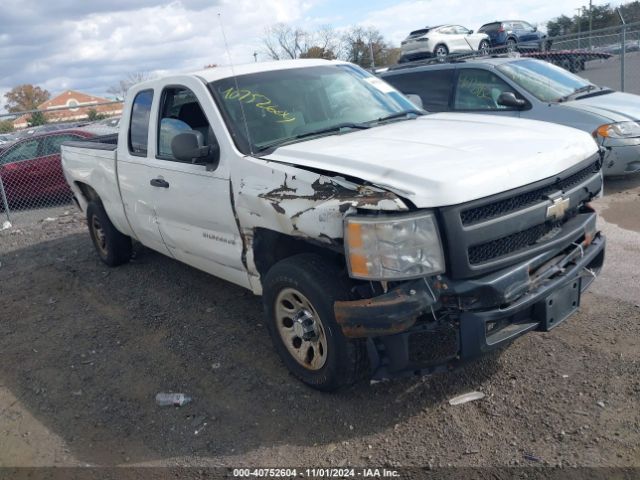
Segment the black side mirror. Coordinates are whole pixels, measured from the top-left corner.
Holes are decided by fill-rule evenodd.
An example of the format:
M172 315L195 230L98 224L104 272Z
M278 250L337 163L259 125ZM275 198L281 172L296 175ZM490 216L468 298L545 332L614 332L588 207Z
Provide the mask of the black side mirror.
M513 92L502 92L499 96L497 100L497 104L503 106L514 108L518 108L518 109L522 108L526 105L526 101L522 99L517 98Z
M474 33L474 30L469 30L468 34L470 35Z
M171 146L172 154L178 160L195 164L204 164L207 171L215 170L219 161L220 152L218 144L208 145L204 145L204 138L202 133L197 131L192 130L178 134L172 139Z
M533 28L533 32L537 32L538 29L537 26L534 26Z

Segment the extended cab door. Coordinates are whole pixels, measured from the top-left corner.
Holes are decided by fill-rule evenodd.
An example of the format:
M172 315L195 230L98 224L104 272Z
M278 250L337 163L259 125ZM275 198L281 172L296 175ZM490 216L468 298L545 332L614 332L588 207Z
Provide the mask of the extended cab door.
M158 191L150 185L150 181L158 175L153 161L148 155L154 151L149 152L150 138L149 130L152 107L156 96L153 89L149 88L132 92L134 96L131 109L130 117L123 122L122 129L123 134L126 127L126 135L120 135L118 143L117 160L117 175L123 204L128 221L137 239L144 245L166 255L171 255L162 239L158 225L156 206Z
M221 118L215 109L213 100L204 83L193 77L182 77L179 83L165 86L158 94L158 101L154 109L152 133L154 140L153 157L148 160L153 166L154 178L163 181L150 188L155 190L154 200L160 232L169 251L177 259L215 275L241 285L248 286L248 276L242 261L242 241L233 209L229 170L232 159L228 149L222 149L217 165L208 168L205 164L180 161L173 156L171 145L175 136L186 131L195 131L200 135L205 145L219 145L215 132L223 129Z

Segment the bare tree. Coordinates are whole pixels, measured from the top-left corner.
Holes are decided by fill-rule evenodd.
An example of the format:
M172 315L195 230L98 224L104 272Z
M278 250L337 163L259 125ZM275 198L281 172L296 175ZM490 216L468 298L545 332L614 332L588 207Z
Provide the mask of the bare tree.
M267 28L264 36L262 40L266 50L266 54L274 60L289 59L294 59L299 58L302 53L308 50L307 46L308 34L303 30L295 26L295 28L283 23L279 23Z
M126 79L120 80L118 84L110 87L107 89L107 93L111 94L115 96L117 100L124 100L126 93L130 87L138 83L148 80L152 79L154 77L148 72L136 72L134 73L129 73Z

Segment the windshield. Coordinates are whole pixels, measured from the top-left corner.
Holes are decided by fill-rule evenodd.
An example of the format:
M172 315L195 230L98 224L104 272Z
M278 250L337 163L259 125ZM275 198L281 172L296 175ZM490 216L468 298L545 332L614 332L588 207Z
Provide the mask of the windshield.
M529 59L525 59L500 65L496 68L526 90L540 100L547 102L554 102L574 93L576 90L593 85L590 82L571 73L564 69L546 62Z
M329 133L334 128L336 133L342 132L341 127L352 127L372 126L382 118L405 112L419 112L414 105L399 92L382 80L357 67L350 65L328 65L322 66L269 71L223 79L210 83L210 89L223 113L226 122L238 148L245 154L251 154L267 147L310 135L314 132Z

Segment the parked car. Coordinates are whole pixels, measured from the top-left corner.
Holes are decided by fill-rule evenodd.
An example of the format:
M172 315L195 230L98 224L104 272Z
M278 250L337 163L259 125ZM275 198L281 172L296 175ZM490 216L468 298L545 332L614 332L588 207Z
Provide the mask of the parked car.
M40 200L47 199L56 201L73 198L63 175L60 156L60 147L63 142L73 140L78 140L92 136L89 132L73 131L58 131L29 137L18 141L0 153L0 177L9 206L17 208L35 206ZM0 208L4 208L2 199L0 196Z
M548 62L526 58L479 58L462 62L428 65L402 65L380 74L383 79L406 94L417 95L426 110L437 112L451 111L456 112L492 114L539 120L570 126L592 134L598 143L606 149L603 172L606 176L623 175L640 171L640 96L618 92L591 84L590 82Z
M380 378L446 370L498 347L531 330L549 330L575 312L582 292L603 263L604 239L596 229L596 215L589 203L602 189L601 156L592 136L575 129L541 122L476 115L424 114L397 90L357 66L343 62L308 59L239 65L152 80L133 86L127 94L119 134L109 141L63 144L63 169L80 207L86 213L90 235L99 257L110 267L130 260L133 239L155 250L262 295L267 323L276 350L293 375L315 388L330 390L369 377ZM212 326L213 335L225 328Z
M518 49L529 49L544 50L549 48L551 44L546 35L538 30L537 27L521 20L510 20L506 21L496 21L483 25L477 32L488 34L492 48L501 47L505 47L511 51Z
M444 58L450 55L468 53L474 51L487 51L490 47L490 40L487 34L481 33L476 33L460 25L441 25L432 27L428 27L411 32L407 38L401 42L401 62L413 60L419 58L433 57Z

